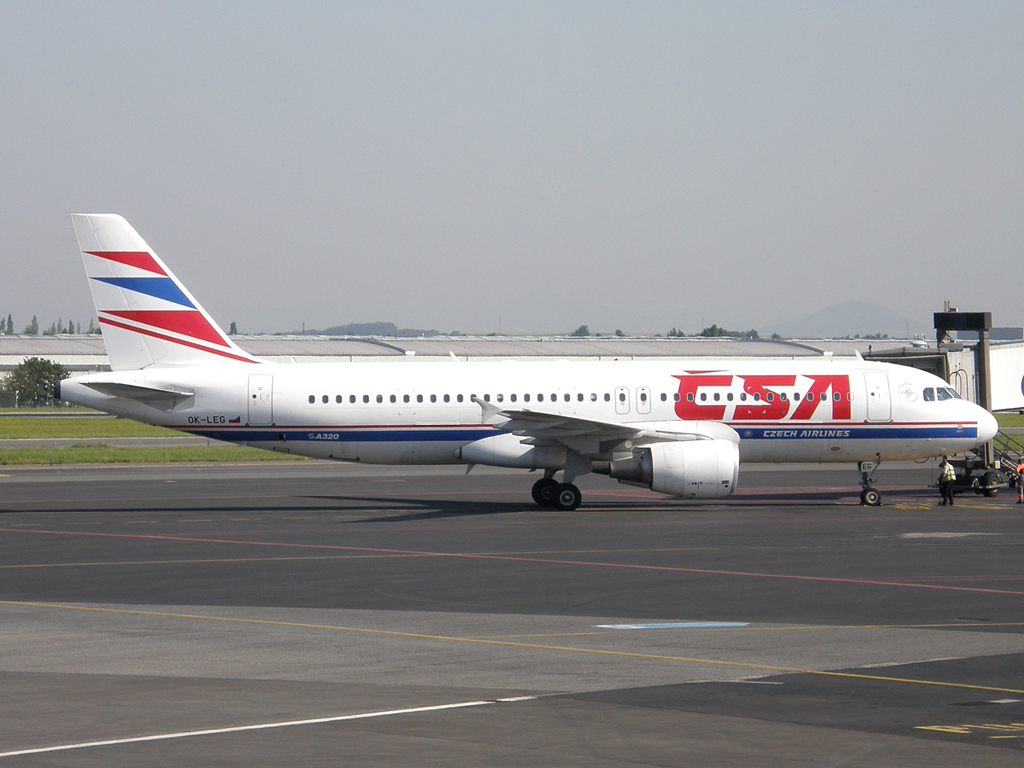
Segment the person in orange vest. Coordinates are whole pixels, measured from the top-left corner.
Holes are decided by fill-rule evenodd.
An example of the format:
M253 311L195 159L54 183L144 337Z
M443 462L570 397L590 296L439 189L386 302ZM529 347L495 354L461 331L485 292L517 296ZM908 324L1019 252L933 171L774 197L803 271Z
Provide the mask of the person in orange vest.
M1024 456L1023 454L1016 467L1017 478L1016 481L1018 489L1018 504L1024 504Z

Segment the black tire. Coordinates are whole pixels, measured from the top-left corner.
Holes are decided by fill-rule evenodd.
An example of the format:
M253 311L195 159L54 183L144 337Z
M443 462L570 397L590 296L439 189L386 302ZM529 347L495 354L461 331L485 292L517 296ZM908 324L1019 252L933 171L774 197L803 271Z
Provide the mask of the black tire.
M881 506L881 494L875 488L869 488L862 491L860 499L861 499L861 504L867 506Z
M996 487L999 481L999 476L997 472L993 471L989 471L984 473L982 480L983 491L982 492L985 497L996 497L998 494L998 487Z
M553 504L556 509L563 511L571 511L577 509L582 501L581 493L577 487L572 484L564 483L558 485L554 492Z
M559 485L556 480L549 478L542 478L535 483L532 488L532 496L534 501L540 506L552 506L554 502L555 492Z

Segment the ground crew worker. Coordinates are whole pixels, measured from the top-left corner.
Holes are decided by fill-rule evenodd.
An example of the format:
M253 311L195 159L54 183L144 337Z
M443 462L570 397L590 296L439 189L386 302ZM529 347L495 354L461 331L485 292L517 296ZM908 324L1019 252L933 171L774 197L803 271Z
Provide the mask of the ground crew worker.
M953 507L953 485L956 479L956 475L954 467L949 462L948 457L944 457L940 469L940 491L942 496L942 500L939 505L944 506L948 505Z
M1018 489L1018 504L1024 504L1024 456L1023 454L1016 467L1016 475L1017 473L1016 481Z

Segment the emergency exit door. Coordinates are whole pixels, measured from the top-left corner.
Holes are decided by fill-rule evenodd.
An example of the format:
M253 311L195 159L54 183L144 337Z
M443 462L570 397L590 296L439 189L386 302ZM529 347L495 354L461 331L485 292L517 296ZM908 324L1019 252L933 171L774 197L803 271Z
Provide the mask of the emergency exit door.
M615 409L617 414L627 414L630 412L629 391L628 387L616 387L614 392L615 402Z
M867 394L867 420L877 422L889 422L892 417L890 392L887 372L866 372L864 376Z
M651 398L650 389L647 387L640 387L636 389L636 405L637 413L642 414L647 414L651 413Z
M248 378L248 425L253 426L268 426L273 424L273 376L266 374L251 374Z

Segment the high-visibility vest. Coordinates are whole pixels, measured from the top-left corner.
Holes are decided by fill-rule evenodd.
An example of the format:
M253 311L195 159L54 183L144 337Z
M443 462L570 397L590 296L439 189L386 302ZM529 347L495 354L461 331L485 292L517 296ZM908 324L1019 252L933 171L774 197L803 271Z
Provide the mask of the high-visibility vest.
M952 481L956 479L956 473L954 467L951 465L946 465L943 476L943 481Z

